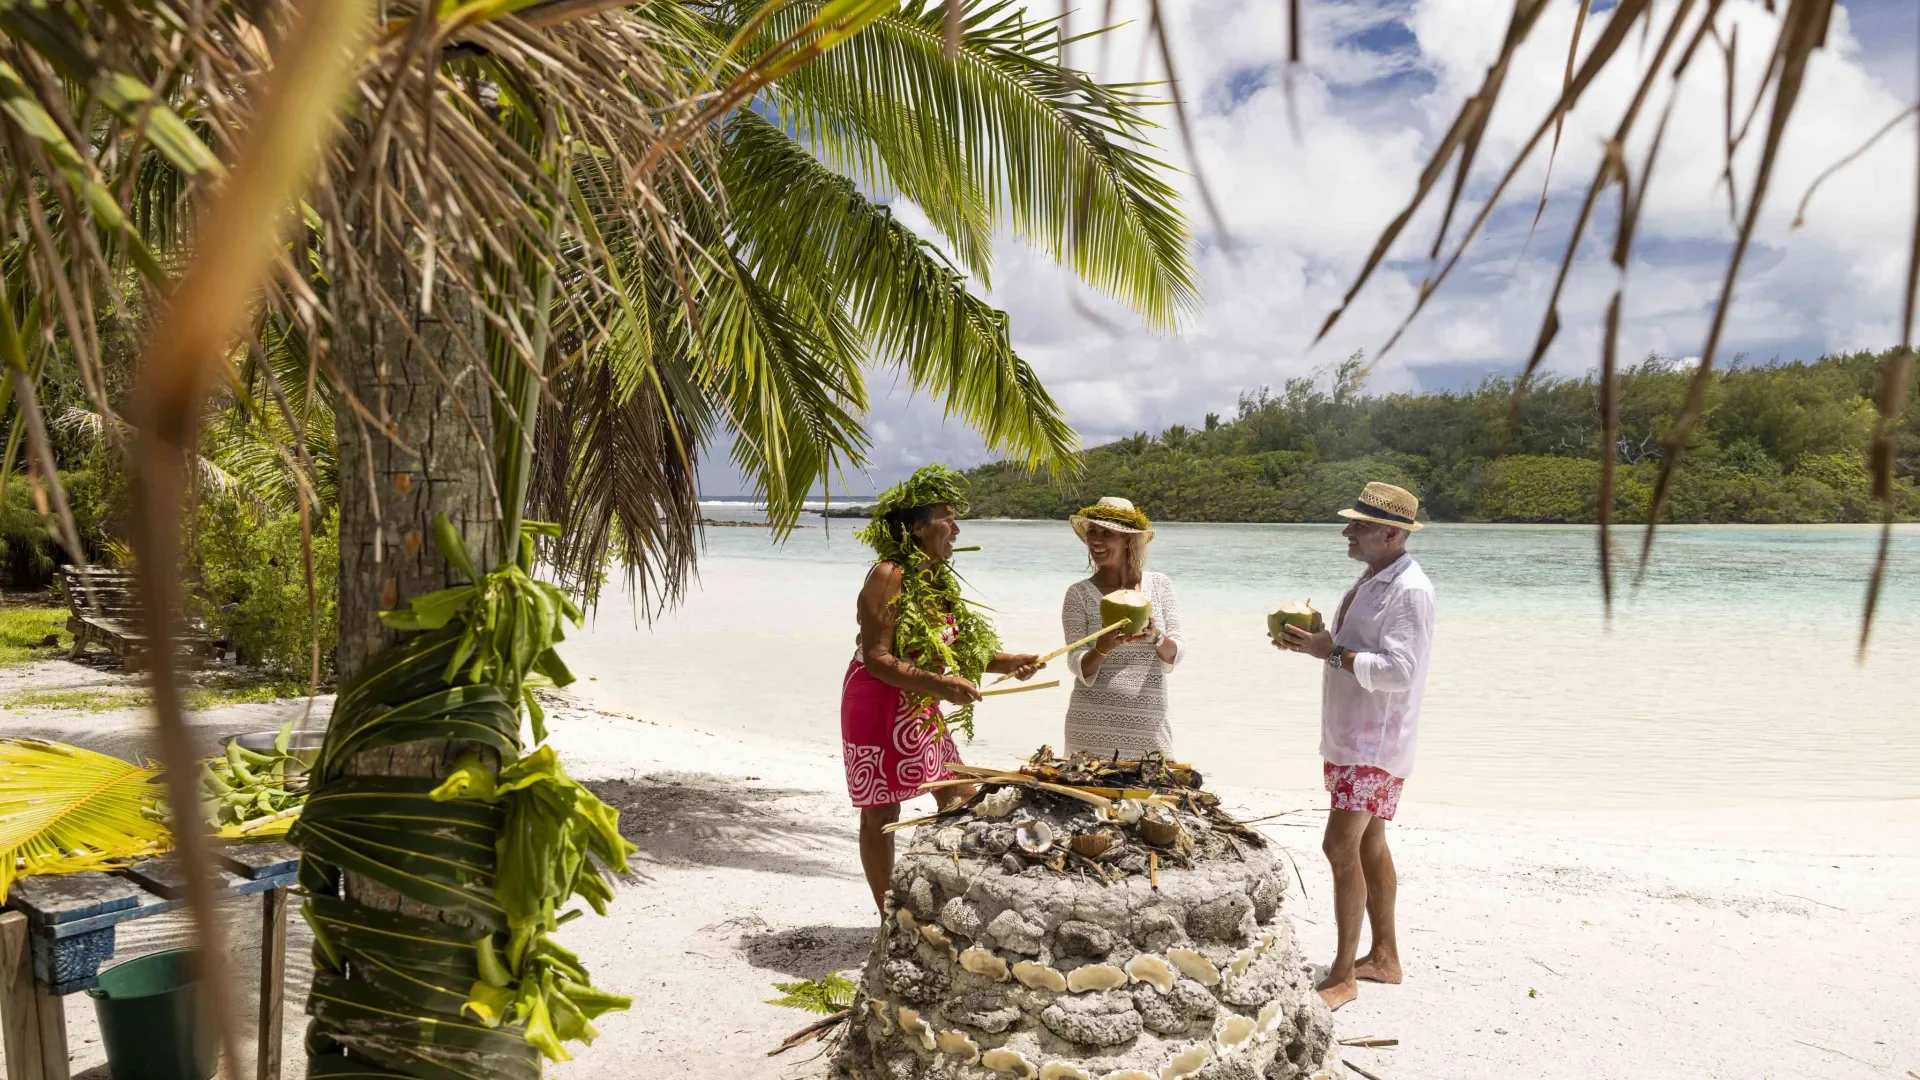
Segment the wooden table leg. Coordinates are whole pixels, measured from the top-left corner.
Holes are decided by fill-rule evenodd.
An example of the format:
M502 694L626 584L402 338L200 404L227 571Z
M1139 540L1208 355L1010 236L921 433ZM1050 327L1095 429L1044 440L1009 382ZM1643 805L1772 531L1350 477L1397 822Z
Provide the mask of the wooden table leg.
M286 951L288 933L286 911L289 895L284 887L263 892L263 913L258 1021L256 1080L280 1080L281 1069Z
M69 1080L69 1069L64 1000L35 985L27 916L19 912L0 912L0 1027L4 1027L4 1041L8 1080Z

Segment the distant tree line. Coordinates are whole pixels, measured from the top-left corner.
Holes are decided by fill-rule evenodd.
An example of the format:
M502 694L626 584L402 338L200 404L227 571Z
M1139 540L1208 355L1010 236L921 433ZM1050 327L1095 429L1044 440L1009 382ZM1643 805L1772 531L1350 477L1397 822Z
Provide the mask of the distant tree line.
M1414 491L1435 521L1592 523L1597 517L1602 452L1619 462L1614 510L1618 521L1644 522L1656 472L1693 371L1656 354L1623 372L1618 381L1620 436L1612 448L1600 447L1597 378L1537 378L1520 392L1511 378L1489 378L1468 392L1367 394L1365 358L1357 353L1320 376L1289 380L1278 395L1265 388L1241 396L1234 419L1209 414L1200 428L1174 424L1155 437L1144 432L1084 451L1081 474L1058 483L1005 461L972 470L973 515L1060 519L1101 495L1126 495L1157 519L1218 522L1326 521L1370 479L1395 483ZM1875 417L1874 398L1882 355L1863 352L1792 363L1736 364L1714 377L1705 412L1679 468L1668 516L1675 522L1817 523L1878 521L1865 456ZM1920 386L1905 411L1896 458L1898 515L1904 520L1920 519Z

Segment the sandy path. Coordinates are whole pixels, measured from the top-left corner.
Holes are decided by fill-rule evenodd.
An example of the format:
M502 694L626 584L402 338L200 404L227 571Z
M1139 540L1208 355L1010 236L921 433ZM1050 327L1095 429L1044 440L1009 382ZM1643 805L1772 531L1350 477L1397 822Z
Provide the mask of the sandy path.
M1348 1049L1347 1059L1385 1080L1501 1076L1574 1080L1661 1075L1693 1078L1902 1078L1920 1066L1920 807L1831 807L1655 817L1613 814L1503 822L1483 813L1421 804L1415 783L1392 834L1401 880L1400 916L1409 981L1398 987L1369 986L1339 1017L1341 1036L1397 1037L1395 1049ZM557 1077L797 1078L824 1072L807 1047L773 1059L764 1054L809 1017L765 1004L773 982L860 964L872 923L835 755L575 709L557 709L553 737L574 772L623 809L623 827L642 852L607 919L582 918L562 932L606 987L636 995L633 1011L604 1018L601 1039L552 1073ZM1286 901L1313 959L1325 961L1333 945L1329 881L1317 852L1319 814L1309 809L1268 826L1295 854L1306 886ZM36 734L126 752L144 742L141 715L0 712L0 734ZM104 1071L88 1002L68 998L75 1072ZM209 734L271 726L290 704L217 711L199 719ZM236 907L233 949L240 1000L254 996L253 914ZM1318 793L1225 791L1249 816L1319 804ZM121 959L180 939L184 922L157 918L121 938ZM289 1076L298 1075L299 977L288 1013ZM307 942L296 920L292 959L303 973Z

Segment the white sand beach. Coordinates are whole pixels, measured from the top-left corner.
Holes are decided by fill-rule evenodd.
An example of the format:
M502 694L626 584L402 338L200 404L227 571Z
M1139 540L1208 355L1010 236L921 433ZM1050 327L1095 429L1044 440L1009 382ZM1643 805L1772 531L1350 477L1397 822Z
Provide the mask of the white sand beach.
M1345 1060L1384 1080L1497 1077L1900 1078L1920 1069L1920 1019L1913 979L1920 966L1920 804L1839 804L1759 811L1615 812L1506 818L1423 803L1415 778L1394 829L1407 981L1399 987L1364 985L1359 1000L1336 1015L1341 1038L1397 1038L1394 1048L1346 1048ZM804 746L603 712L575 703L554 710L552 736L574 773L623 810L623 830L642 850L607 919L582 918L563 932L606 987L635 995L633 1010L603 1018L601 1039L552 1072L557 1077L803 1078L826 1073L815 1045L770 1058L766 1053L811 1018L766 1004L772 983L859 965L875 921L861 879L837 756ZM1301 875L1285 902L1310 956L1324 962L1334 944L1328 878L1318 852L1319 792L1227 789L1221 794L1247 817L1297 810L1262 827L1293 852ZM4 710L4 728L134 754L145 744L144 715L131 711L93 714ZM76 1076L106 1073L89 1002L67 998ZM219 709L196 718L209 736L276 723L301 702ZM234 907L231 952L242 1004L255 994L254 907ZM297 1075L307 939L294 922L287 1075ZM175 916L139 924L121 936L120 958L185 940L185 919ZM53 661L8 673L6 689L101 680L99 675Z
M1510 820L1422 805L1413 785L1395 829L1407 981L1399 987L1364 986L1359 1000L1336 1015L1341 1038L1398 1038L1396 1048L1345 1050L1347 1060L1382 1078L1901 1077L1920 1068L1920 1016L1912 978L1920 968L1920 805L1841 806L1828 813L1606 815ZM623 890L612 919L577 922L572 937L613 984L638 996L633 1012L606 1022L604 1038L559 1076L809 1077L823 1071L807 1047L770 1059L764 1054L808 1017L763 1004L773 980L812 976L862 962L874 920L861 881L837 755L581 710L562 710L553 736L579 775L609 780L642 853L639 880ZM1325 959L1334 945L1328 877L1318 851L1319 814L1306 810L1267 825L1267 833L1293 851L1303 878L1285 902L1311 955ZM1322 804L1319 792L1223 791L1249 817Z

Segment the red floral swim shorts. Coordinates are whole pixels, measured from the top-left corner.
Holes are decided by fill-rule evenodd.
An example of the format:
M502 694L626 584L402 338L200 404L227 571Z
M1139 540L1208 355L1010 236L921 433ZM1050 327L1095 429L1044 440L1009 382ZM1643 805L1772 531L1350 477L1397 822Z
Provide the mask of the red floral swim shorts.
M1334 809L1366 812L1383 820L1393 820L1405 780L1375 766L1363 765L1339 765L1323 762L1323 776L1326 789L1331 795L1331 804Z

